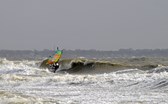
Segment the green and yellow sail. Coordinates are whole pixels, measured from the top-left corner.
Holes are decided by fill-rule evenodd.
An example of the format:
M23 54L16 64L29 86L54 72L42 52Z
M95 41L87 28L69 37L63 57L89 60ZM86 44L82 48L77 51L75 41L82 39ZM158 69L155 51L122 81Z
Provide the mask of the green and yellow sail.
M53 57L49 58L47 62L47 64L53 64L58 62L62 55L63 51L58 49L57 49Z

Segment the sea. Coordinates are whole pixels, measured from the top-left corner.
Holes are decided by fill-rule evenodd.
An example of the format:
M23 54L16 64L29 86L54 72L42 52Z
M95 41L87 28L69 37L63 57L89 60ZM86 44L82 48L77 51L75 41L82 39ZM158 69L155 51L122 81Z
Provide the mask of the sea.
M139 57L121 58L113 58L97 59L95 58L91 59L83 57L72 58L68 59L64 58L60 60L60 66L56 73L51 72L43 65L43 61L46 58L34 60L21 59L23 60L12 59L12 60L2 57L4 58L0 58L0 104L168 104L168 58Z

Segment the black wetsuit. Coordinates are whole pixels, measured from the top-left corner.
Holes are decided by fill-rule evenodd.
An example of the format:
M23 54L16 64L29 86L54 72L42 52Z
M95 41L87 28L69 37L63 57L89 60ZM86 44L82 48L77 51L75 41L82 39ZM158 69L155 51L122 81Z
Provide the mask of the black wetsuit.
M55 73L58 68L59 68L59 64L57 63L55 63L49 66L51 67L49 69L50 71Z

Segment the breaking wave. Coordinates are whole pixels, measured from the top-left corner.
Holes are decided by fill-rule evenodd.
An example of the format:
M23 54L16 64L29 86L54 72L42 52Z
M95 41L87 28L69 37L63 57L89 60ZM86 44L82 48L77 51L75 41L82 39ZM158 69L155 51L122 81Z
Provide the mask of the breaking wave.
M63 72L72 73L83 74L88 73L93 74L104 73L108 73L120 70L129 69L133 69L137 68L143 70L148 70L158 67L158 65L156 64L150 64L142 65L126 63L115 62L111 61L97 60L89 59L80 58L76 59L64 59L60 61L60 67L57 72ZM45 64L47 60L45 60L41 63L40 67L43 68L48 68L49 66Z
M23 60L21 61L12 61L4 59L0 59L0 103L54 103L58 103L62 104L71 103L91 103L95 104L108 103L129 103L131 100L131 103L163 103L161 102L168 103L167 97L168 83L168 67L164 65L150 64L147 63L143 64L139 64L139 59L137 64L128 62L112 61L84 59L64 59L60 61L60 68L58 73L53 73L49 72L46 65L44 63L46 62L36 61ZM40 65L43 68L39 68Z

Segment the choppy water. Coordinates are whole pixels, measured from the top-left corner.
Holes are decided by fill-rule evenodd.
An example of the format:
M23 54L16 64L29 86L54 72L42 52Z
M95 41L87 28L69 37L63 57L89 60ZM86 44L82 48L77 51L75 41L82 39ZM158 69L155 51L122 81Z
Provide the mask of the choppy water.
M91 74L87 73L83 74L54 73L49 72L47 69L43 69L39 68L39 61L11 61L4 59L0 59L0 104L11 104L15 103L26 104L34 103L41 104L56 104L54 103L63 104L124 104L122 103L131 104L167 104L168 102L167 95L168 97L168 68L165 64L164 66L161 65L155 68L150 69L146 70L141 70L137 68L123 67L117 70L105 73L99 73ZM99 66L96 66L96 69L98 72L97 67Z

